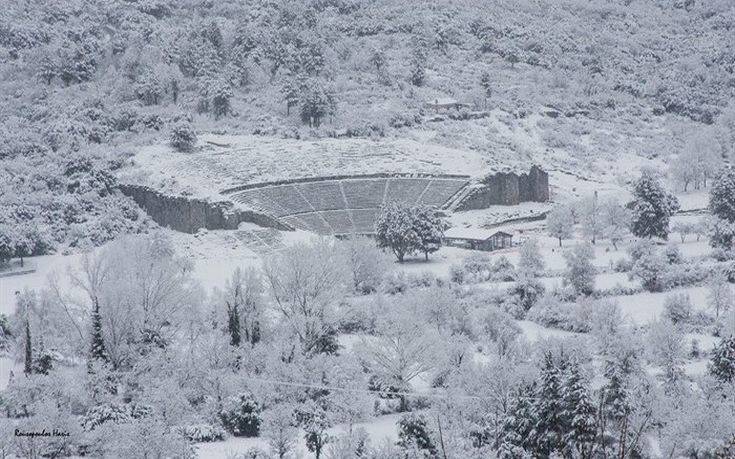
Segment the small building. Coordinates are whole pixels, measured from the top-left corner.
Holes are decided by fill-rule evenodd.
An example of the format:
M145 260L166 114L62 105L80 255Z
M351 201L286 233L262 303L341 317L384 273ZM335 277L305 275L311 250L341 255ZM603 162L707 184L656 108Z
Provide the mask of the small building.
M446 231L443 241L446 246L451 246L465 248L473 250L492 251L511 247L513 235L503 231L496 231L483 228L468 228L454 227Z
M426 104L427 108L435 110L437 112L441 111L454 110L471 107L471 105L466 103L459 102L452 98L444 97L446 98L436 98L427 102Z

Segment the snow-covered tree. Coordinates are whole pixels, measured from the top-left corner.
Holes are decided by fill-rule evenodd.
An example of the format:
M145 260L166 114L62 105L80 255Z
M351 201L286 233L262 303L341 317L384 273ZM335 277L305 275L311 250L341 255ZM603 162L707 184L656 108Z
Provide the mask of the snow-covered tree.
M662 277L666 269L666 262L662 254L652 245L641 245L639 253L635 254L632 268L629 274L630 279L636 278L640 280L642 285L646 290L654 292L659 291L663 288L662 281Z
M726 168L716 179L710 191L709 206L715 220L711 226L710 235L710 241L712 246L727 249L731 249L735 244L735 169L731 168Z
M665 390L671 393L676 393L681 390L681 384L684 377L683 365L685 356L685 350L683 346L683 335L677 326L669 320L665 319L661 319L650 324L649 330L647 335L648 351L652 362L663 369L664 385Z
M91 336L90 357L90 361L97 360L105 363L109 361L109 357L105 348L103 331L102 328L102 317L99 310L99 303L95 303L93 307L91 320L92 324Z
M425 457L435 457L437 453L437 449L431 437L427 422L424 416L420 414L409 413L402 416L398 422L398 445L405 450L409 451L416 450Z
M726 273L718 270L712 276L708 282L708 300L710 308L714 311L716 320L718 320L721 313L727 311L735 302L735 296L734 294Z
M414 221L413 213L411 208L397 203L387 203L381 209L375 225L376 233L376 240L379 247L388 248L394 253L399 262L403 262L405 256L416 251L420 240Z
M539 245L537 240L533 238L528 238L521 246L519 250L519 255L518 268L519 272L527 275L531 277L537 277L543 274L545 267L544 259L540 251Z
M346 273L333 242L327 239L317 239L309 243L299 243L288 247L265 262L265 278L270 287L276 308L298 339L303 351L307 353L317 353L329 351L332 346L323 347L325 343L333 338L333 332L336 327L335 307L347 285Z
M271 449L274 455L280 459L286 458L294 449L296 445L296 437L298 433L296 425L296 419L293 407L282 405L278 405L263 412L262 417L262 435L266 438Z
M631 231L635 236L647 238L656 237L667 239L669 230L669 220L671 215L679 209L679 203L675 196L665 191L657 179L650 172L644 172L635 184L633 193L634 199L627 206L631 212Z
M735 381L735 336L723 337L720 342L716 345L708 366L709 373L722 382L729 383Z
M264 312L265 307L264 302L263 280L260 272L252 268L244 270L237 268L227 282L224 290L221 294L227 312L228 330L234 347L238 345L243 338L247 344L254 345L261 340Z
M345 240L339 247L346 262L351 279L354 292L369 293L376 291L388 270L389 264L388 255L378 248L374 240L370 238L357 235L352 235Z
M590 196L586 197L579 202L578 209L581 228L583 235L589 238L591 243L595 244L598 238L602 236L604 229L602 213L602 207L597 192Z
M592 262L594 259L594 249L588 244L579 244L564 253L566 265L566 269L564 273L564 280L574 288L575 292L579 295L590 295L594 290L596 269Z
M332 439L327 430L332 424L329 414L318 402L310 399L297 407L296 412L296 417L300 426L305 433L304 437L306 441L307 448L315 454L316 459L320 458L326 444Z
M620 202L616 197L609 197L601 200L600 205L600 215L602 231L604 237L610 240L616 250L618 245L629 231L630 219L630 215L628 211Z
M299 97L300 103L300 116L303 122L306 123L311 127L319 127L325 117L332 116L336 113L336 107L337 103L332 86L322 79L318 78L312 78L302 84Z
M510 459L530 455L530 452L534 446L534 441L535 437L534 428L537 421L534 410L535 396L535 391L533 386L521 386L518 389L508 409L507 416L503 422L496 447L499 457L503 459Z
M413 220L413 225L418 238L417 251L425 254L425 260L428 260L429 254L435 252L440 248L446 224L435 208L428 206L417 206L412 208Z
M394 387L404 392L410 389L409 383L419 375L431 369L435 363L433 359L435 342L435 335L429 334L422 324L417 322L412 314L405 312L400 312L385 318L379 325L377 336L364 339L361 348L361 356L366 366L372 374L376 375L382 387ZM408 407L405 395L401 397L401 409L405 411Z
M547 232L549 235L558 239L560 248L562 245L562 240L565 239L571 238L573 235L575 219L570 207L567 205L557 203L547 215L546 222Z
M685 191L690 183L694 183L694 188L698 189L702 186L706 187L708 179L712 177L720 170L722 163L722 152L720 146L712 129L707 127L702 127L688 136L682 149L672 167L672 172L676 181L680 183Z
M182 152L191 151L197 143L197 135L190 123L183 122L179 122L173 126L171 130L170 141L170 145L175 149Z
M82 260L80 269L71 273L73 285L85 293L87 310L98 309L102 319L102 326L105 349L112 365L116 369L130 365L151 349L164 347L175 339L188 318L198 310L201 299L198 284L192 279L190 266L187 260L174 256L169 241L157 233L149 236L128 236L115 241L98 254L85 256Z
M597 412L590 396L588 388L582 377L579 364L573 361L570 365L561 390L562 404L562 417L568 429L563 436L563 441L566 451L570 452L574 451L582 459L591 458L596 445L597 435Z
M535 423L530 434L532 439L535 453L542 456L548 456L555 452L560 452L564 446L564 433L568 430L562 410L562 385L560 369L554 361L551 352L545 353L533 411Z

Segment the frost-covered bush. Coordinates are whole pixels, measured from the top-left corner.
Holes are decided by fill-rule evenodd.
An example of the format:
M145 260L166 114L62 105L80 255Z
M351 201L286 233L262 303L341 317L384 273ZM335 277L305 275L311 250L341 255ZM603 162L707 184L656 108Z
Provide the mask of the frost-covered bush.
M182 152L191 151L197 143L197 136L193 127L190 123L182 122L178 122L172 127L170 138L170 145L175 149Z
M474 322L476 335L493 343L498 354L502 356L506 355L514 346L518 339L522 334L522 330L514 320L512 316L496 307L489 307L477 311Z
M493 263L490 272L490 280L510 282L508 281L514 281L517 277L515 268L511 262L505 256L501 256Z
M353 288L357 292L365 294L374 292L379 288L381 280L388 270L390 261L388 257L383 251L378 248L373 240L366 237L354 236L347 239L340 244L339 248L349 272Z
M466 273L466 277L469 282L480 282L489 279L493 264L488 254L483 252L474 252L462 260L461 269Z
M664 309L667 318L675 324L688 322L692 315L693 307L689 294L685 293L677 293L675 294L667 295L664 302Z
M647 290L653 292L661 291L664 287L662 279L667 268L666 262L661 254L652 245L642 247L641 253L630 252L634 261L629 276L631 279L636 278L640 280L642 286Z
M631 260L627 258L619 258L614 264L613 268L614 272L622 273L627 272L631 270L633 264Z
M220 418L225 428L235 436L253 437L258 435L260 425L261 421L260 417L261 409L260 405L251 393L244 392L226 399L220 414Z
M221 427L208 424L194 424L192 425L181 426L177 428L179 433L193 443L223 441L226 433Z
M594 293L594 298L599 298L615 296L627 296L632 295L643 292L644 289L641 287L634 287L624 286L618 283L614 286L603 290L599 290Z
M547 327L556 328L569 331L580 332L589 332L589 322L586 318L589 314L582 314L581 306L572 302L564 302L560 300L552 295L545 295L527 312L526 319Z
M517 303L526 311L532 308L545 291L544 285L534 277L530 277L523 275L509 291L510 293L518 298Z
M694 263L686 263L678 265L672 265L667 268L661 277L660 281L663 288L671 289L677 287L694 285L705 281L709 275L711 270L700 264Z
M381 292L392 295L400 293L403 293L409 289L409 281L408 277L404 271L398 271L394 272L391 272L385 275L381 284Z
M442 286L442 280L432 273L428 271L424 271L417 274L409 274L408 276L409 286L412 288L426 288L434 286Z
M572 286L578 295L590 295L594 290L596 269L593 264L594 256L594 252L591 244L580 244L569 250L564 253L566 268L564 275L564 280L566 284Z
M124 423L129 422L133 419L128 406L122 404L112 403L105 403L107 404L98 405L90 408L83 418L82 423L83 428L87 431L91 431L106 423Z
M463 266L456 264L452 264L449 269L449 274L450 282L458 284L463 284L467 278L467 273L463 267Z
M668 243L664 251L664 255L666 258L669 264L679 264L683 262L683 257L679 248L675 243Z

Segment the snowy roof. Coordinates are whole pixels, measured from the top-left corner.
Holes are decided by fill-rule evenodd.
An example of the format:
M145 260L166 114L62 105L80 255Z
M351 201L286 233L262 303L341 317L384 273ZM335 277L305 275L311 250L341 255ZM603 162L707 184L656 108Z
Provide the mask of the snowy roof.
M463 105L467 105L460 102L455 99L448 97L443 97L441 98L437 98L431 99L427 101L427 105L434 106L444 106Z
M511 234L505 232L492 229L473 227L452 227L445 232L445 237L448 238L473 239L478 240L485 240L497 234L512 236Z

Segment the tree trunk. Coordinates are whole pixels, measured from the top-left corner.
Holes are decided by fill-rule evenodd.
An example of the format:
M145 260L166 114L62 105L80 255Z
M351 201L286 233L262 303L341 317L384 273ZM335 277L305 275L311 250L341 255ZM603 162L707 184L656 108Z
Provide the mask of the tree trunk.
M562 238L560 237L558 238L559 242L559 247L562 247Z

